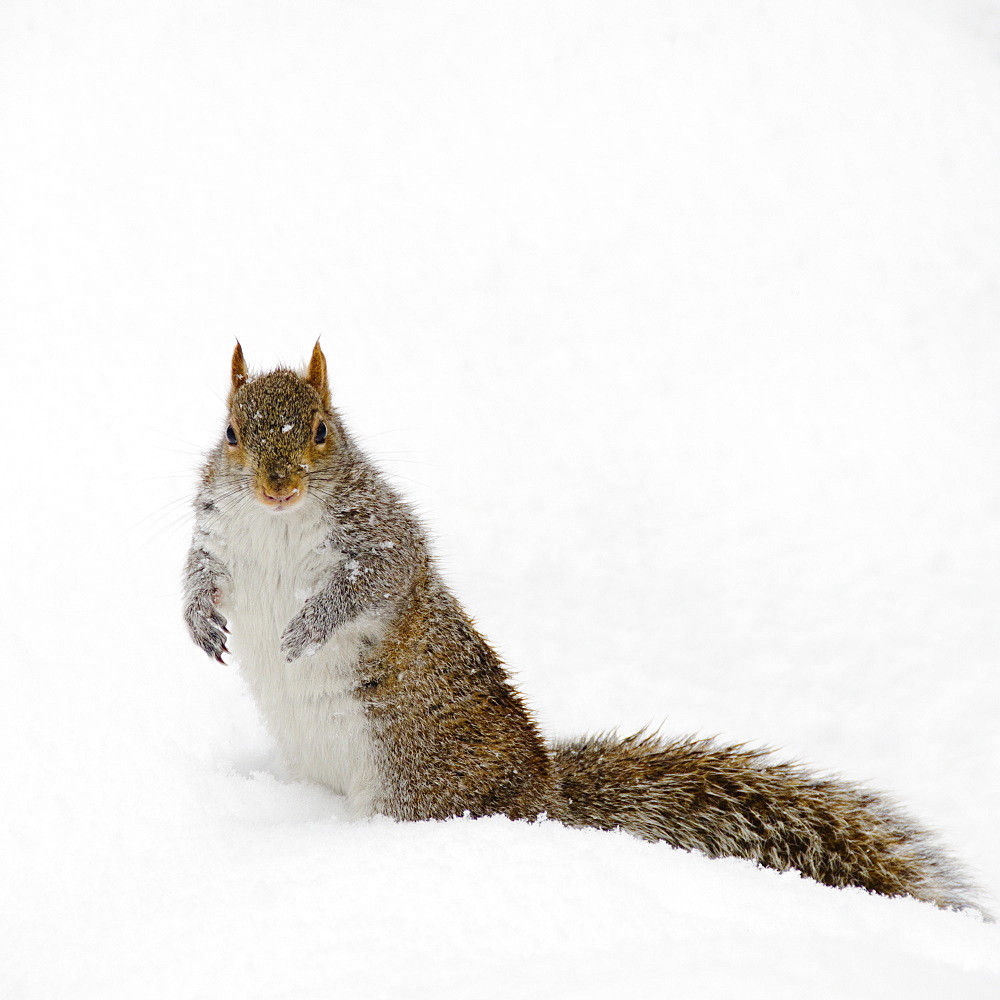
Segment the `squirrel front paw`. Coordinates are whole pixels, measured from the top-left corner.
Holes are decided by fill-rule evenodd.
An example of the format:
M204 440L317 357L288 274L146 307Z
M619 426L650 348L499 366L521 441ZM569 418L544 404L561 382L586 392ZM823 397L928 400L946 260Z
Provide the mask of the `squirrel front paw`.
M196 601L185 609L185 621L194 642L210 656L223 663L222 654L230 651L226 648L227 619L211 604L204 604Z
M330 606L322 601L313 598L306 601L301 610L289 623L282 634L280 648L288 663L304 655L312 655L326 642L338 623Z

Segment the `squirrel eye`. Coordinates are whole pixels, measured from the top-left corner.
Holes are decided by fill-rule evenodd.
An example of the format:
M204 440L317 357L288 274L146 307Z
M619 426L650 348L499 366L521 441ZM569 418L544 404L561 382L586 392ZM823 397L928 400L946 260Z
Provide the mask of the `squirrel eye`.
M327 427L324 422L320 421L316 428L314 440L316 444L324 444L327 437Z
M230 446L237 446L237 437L234 429L230 423L226 430L226 439Z

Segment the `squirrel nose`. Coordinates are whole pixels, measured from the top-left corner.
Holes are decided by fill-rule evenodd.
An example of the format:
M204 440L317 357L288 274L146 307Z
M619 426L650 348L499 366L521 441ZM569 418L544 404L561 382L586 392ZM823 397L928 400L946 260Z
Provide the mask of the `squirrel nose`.
M266 503L275 505L288 503L297 499L302 490L290 480L270 480L261 485L260 490L261 499Z

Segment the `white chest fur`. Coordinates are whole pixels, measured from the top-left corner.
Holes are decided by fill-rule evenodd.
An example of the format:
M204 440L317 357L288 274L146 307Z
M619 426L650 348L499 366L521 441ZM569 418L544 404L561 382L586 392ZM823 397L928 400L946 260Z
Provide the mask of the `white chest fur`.
M374 622L361 618L342 627L317 651L288 664L280 650L281 634L309 596L317 592L345 557L328 543L318 508L307 498L287 511L273 512L254 502L243 502L210 518L206 547L225 565L230 579L219 608L229 621L231 648L268 727L279 744L294 775L319 782L348 797L349 806L358 815L370 814L378 789L369 728L354 692L362 639L376 636Z

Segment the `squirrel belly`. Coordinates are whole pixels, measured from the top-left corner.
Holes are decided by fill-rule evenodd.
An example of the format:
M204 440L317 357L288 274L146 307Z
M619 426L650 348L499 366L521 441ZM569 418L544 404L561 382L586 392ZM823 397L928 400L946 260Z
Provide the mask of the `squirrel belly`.
M344 554L330 547L320 513L311 503L277 514L256 504L222 502L202 518L204 549L227 566L229 586L221 589L218 611L228 619L233 653L245 681L293 776L318 782L347 797L348 808L356 817L373 813L378 787L369 725L355 691L362 648L376 641L385 623L363 615L336 630L326 643L289 663L278 647L282 631L330 568L344 562Z
M498 657L439 576L417 519L355 444L330 404L325 359L317 343L305 374L283 368L251 378L238 345L234 353L228 427L206 462L196 500L196 528L185 571L185 620L195 643L218 660L230 649L269 728L294 774L342 793L355 815L382 813L404 821L501 814L520 820L548 816L571 826L621 830L714 857L736 855L779 870L793 869L830 886L854 885L888 895L908 895L948 908L977 907L970 883L928 832L876 792L775 760L766 752L704 740L603 736L548 745Z

